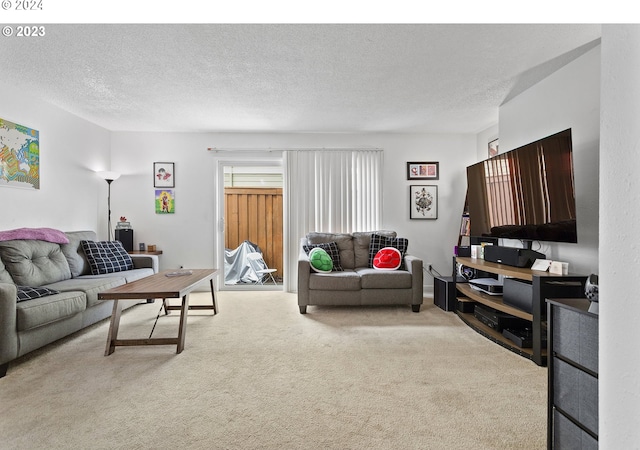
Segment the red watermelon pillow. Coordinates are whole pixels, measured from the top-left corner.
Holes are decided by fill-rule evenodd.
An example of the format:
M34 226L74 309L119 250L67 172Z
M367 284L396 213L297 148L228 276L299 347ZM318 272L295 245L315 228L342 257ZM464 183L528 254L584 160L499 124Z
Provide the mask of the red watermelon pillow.
M378 251L374 257L373 262L373 268L380 270L395 270L399 268L402 262L402 257L401 252L397 249L393 247L384 247Z

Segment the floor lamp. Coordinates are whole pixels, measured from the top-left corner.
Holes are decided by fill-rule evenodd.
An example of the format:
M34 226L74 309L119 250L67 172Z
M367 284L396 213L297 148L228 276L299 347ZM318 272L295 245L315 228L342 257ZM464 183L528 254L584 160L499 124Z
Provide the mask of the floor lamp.
M108 233L107 238L108 236L108 241L112 241L111 230L112 232L111 223L111 218L110 195L111 197L110 191L111 187L111 183L119 178L120 174L115 172L107 171L102 171L97 174L106 181L108 185Z

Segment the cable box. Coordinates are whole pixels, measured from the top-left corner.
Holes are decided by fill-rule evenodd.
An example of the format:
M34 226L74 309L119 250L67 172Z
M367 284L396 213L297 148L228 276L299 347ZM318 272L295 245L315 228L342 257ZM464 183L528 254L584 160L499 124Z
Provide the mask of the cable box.
M493 309L483 305L476 305L474 312L474 316L483 324L501 333L506 328L523 328L530 324L530 322Z

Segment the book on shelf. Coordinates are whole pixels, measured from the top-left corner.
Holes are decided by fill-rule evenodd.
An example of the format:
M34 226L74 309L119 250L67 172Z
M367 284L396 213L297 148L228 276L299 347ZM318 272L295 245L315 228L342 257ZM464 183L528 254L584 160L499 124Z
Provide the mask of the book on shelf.
M463 215L462 217L460 231L460 235L463 236L469 236L470 234L470 223L469 216L467 215Z

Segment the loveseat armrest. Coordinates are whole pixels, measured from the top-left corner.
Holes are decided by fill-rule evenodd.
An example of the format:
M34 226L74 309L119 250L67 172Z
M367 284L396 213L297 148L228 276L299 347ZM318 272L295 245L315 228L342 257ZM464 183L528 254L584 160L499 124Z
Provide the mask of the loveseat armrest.
M411 255L405 255L404 261L406 269L411 274L412 282L412 305L421 305L423 302L423 261L418 257Z
M17 323L17 290L16 285L9 283L0 283L0 366L1 366L17 358L18 354Z
M298 272L297 276L298 280L297 287L298 305L302 314L306 313L306 307L309 303L309 283L311 271L311 268L308 257L303 251L299 256L298 263Z
M146 268L152 268L154 273L158 273L159 269L159 260L157 255L132 254L131 256L133 263L135 269Z

